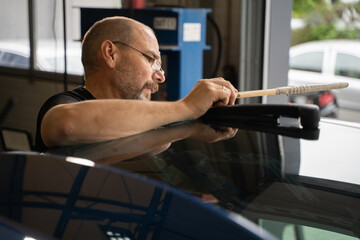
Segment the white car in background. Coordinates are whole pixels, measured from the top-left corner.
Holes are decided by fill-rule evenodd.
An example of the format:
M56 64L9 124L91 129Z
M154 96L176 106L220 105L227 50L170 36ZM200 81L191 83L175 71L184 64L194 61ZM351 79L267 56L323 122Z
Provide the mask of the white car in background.
M51 72L64 73L64 57L63 42L54 43L56 42L53 40L40 40L37 45L36 50L36 60L35 67L37 70ZM28 41L2 40L0 43L0 66L21 68L25 69L29 68L30 62L30 50ZM81 61L81 42L69 42L67 45L67 74L83 75L83 67Z
M290 69L288 75L288 85L296 85L321 84L339 82L349 82L349 87L347 88L333 91L336 97L336 101L340 108L346 108L356 110L360 110L360 40L325 40L321 41L317 41L309 42L291 47L290 52Z

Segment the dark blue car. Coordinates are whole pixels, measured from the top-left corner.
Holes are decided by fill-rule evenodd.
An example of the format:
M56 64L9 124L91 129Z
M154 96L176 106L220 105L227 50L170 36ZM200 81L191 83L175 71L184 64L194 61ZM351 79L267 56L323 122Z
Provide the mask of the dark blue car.
M319 120L319 109L312 105L242 105L233 107L212 108L201 120L174 124L133 136L100 143L62 147L43 153L17 151L0 152L0 239L107 239L111 240L152 239L356 239L360 237L360 164L359 157L360 125L326 119Z

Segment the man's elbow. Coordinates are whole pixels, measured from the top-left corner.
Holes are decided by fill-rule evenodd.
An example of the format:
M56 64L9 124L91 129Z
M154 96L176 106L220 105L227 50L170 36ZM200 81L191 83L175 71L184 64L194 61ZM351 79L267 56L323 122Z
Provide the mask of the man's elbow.
M64 145L68 144L71 140L74 134L75 129L74 122L74 114L69 110L65 109L60 111L57 109L51 109L44 117L41 126L41 136L44 143L48 148Z

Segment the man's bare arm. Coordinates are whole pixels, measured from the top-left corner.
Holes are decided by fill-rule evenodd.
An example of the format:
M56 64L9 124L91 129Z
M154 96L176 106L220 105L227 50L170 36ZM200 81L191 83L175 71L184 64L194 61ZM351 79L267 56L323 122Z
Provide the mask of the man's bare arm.
M202 115L213 105L222 105L233 104L235 100L235 90L229 82L219 78L220 79L201 80L185 98L175 102L166 102L114 99L104 100L93 100L75 103L58 105L48 111L43 118L41 126L41 135L44 142L47 147L52 147L62 145L103 141L136 134L174 122L196 119ZM225 90L222 86L226 86Z

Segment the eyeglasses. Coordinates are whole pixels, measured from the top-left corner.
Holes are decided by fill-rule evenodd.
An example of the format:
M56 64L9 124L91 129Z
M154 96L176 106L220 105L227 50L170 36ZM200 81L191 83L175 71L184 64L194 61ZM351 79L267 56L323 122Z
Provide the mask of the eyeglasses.
M113 44L118 44L118 43L128 47L140 53L148 60L151 65L153 71L155 72L159 71L164 75L165 73L161 66L161 63L159 61L152 57L135 48L120 41L112 41Z

